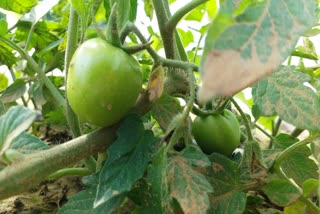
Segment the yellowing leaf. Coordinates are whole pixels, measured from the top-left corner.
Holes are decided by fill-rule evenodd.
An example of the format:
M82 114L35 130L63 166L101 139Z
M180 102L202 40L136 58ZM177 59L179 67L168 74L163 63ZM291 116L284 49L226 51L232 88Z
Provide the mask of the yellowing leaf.
M162 95L163 91L164 75L164 70L162 66L158 66L155 70L153 70L150 76L148 84L149 100L152 101L158 98Z

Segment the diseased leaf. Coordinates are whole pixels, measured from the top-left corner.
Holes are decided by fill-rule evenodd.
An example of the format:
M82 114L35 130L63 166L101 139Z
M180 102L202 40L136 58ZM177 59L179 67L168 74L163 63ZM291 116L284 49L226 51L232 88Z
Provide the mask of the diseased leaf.
M213 187L214 191L210 197L210 201L212 206L211 213L243 213L246 205L246 194L240 191L242 189L241 186L242 185L254 184L254 182L249 180L241 180L244 179L240 177L240 173L238 169L238 164L237 164L226 157L222 155L217 153L213 153L209 158L211 162L211 166L208 172L209 180ZM246 175L242 177L247 177Z
M287 206L297 201L301 195L301 194L298 189L294 185L287 181L283 180L273 180L268 183L262 188L263 191L268 197L272 202L279 206Z
M179 202L180 206L184 213L202 213L209 209L210 205L209 200L208 193L213 192L213 188L212 187L204 175L197 171L192 165L193 164L200 163L201 167L204 159L208 158L203 154L200 160L195 161L194 156L191 161L185 157L181 156L174 156L170 159L168 179L169 185L170 183L171 196L175 198Z
M233 0L225 0L221 5L219 13L210 26L207 34L204 52L201 63L200 70L202 73L202 86L199 92L199 100L204 102L215 96L230 96L239 91L256 82L263 77L275 71L278 67L290 54L300 36L314 25L317 21L316 8L316 1L312 0L267 0L260 3L251 5L245 8L244 12L237 16L233 14L237 12Z
M149 202L148 200L148 204L144 204L145 208L143 209L149 211L144 213L146 213L151 212L155 214L160 214L165 213L166 208L166 204L169 202L168 193L168 189L167 172L168 164L166 148L164 145L158 152L154 158L152 164L149 168L148 171L148 175L147 179L150 186L150 194L151 196Z
M149 161L150 161L156 144L159 140L153 136L152 130L145 130L142 122L137 115L131 115L125 119L118 130L117 134L118 138L108 149L108 158L101 171L99 179L99 183L94 206L97 207L112 200L116 197L131 190L132 187L135 182L142 177Z
M180 109L180 105L178 101L174 98L168 95L163 95L163 96L153 102L151 111L154 118L156 119L160 126L163 130L167 130L168 127L172 119L179 113Z
M26 85L25 81L21 79L18 79L12 84L2 93L0 98L3 103L9 103L15 101L23 96L26 91Z
M242 214L245 209L247 198L246 193L240 191L236 191L231 194L228 194L222 197L212 198L211 200L213 205L211 211L212 209L212 213L227 213L238 214Z
M309 87L303 84L311 79L307 74L294 71L291 67L283 67L279 71L270 76L265 78L260 81L253 87L252 92L254 103L259 106L262 116L272 116L277 114L280 118L294 125L299 128L315 131L320 130L319 122L320 120L320 100L316 93Z

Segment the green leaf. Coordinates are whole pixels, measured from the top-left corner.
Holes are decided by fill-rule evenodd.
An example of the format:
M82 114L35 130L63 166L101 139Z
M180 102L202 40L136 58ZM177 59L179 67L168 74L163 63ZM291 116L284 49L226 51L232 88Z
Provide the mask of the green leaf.
M240 177L240 173L238 169L238 164L232 161L226 157L222 155L217 153L213 153L209 158L211 162L211 166L209 169L208 174L209 178L214 190L213 194L210 199L212 206L212 213L243 213L246 203L246 194L236 189L241 189L241 182L246 183L249 181L241 181Z
M95 208L93 208L96 193L99 180L99 176L100 175L97 174L90 176L84 178L83 181L87 187L84 191L82 191L76 194L69 199L67 204L63 206L63 208L59 210L58 214L99 214L103 213L108 214L113 213L114 210L121 205L121 204L125 198L125 194L121 194L113 198L109 201Z
M150 19L151 21L153 17L153 4L152 0L144 0L144 10L146 14Z
M307 198L310 197L311 197L316 194L319 188L319 180L317 179L311 178L309 179L308 179L304 182L302 186L303 192L303 196Z
M118 26L118 30L121 31L128 21L133 22L135 21L137 13L137 0L118 0L118 14L117 18Z
M2 73L0 73L0 91L2 91L7 88L8 84L8 79L6 75Z
M208 181L205 176L195 169L201 170L203 163L207 161L207 157L202 153L199 151L197 152L203 155L198 155L194 156L190 159L188 159L188 155L184 156L184 154L189 153L188 148L182 152L182 156L174 156L170 158L168 176L168 181L170 185L170 193L172 197L176 199L179 203L182 210L186 213L202 213L209 209L210 205L208 193L213 192L213 188ZM196 169L193 165L195 165L199 165Z
M23 96L26 91L26 85L25 81L21 79L17 79L14 83L9 86L2 94L0 98L3 103L9 103L15 101Z
M30 43L30 47L34 48L38 51L41 51L46 48L52 43L58 41L59 39L58 35L60 35L66 30L63 26L58 23L54 22L49 22L39 21L35 26L34 30L32 34ZM20 21L17 23L16 40L17 41L26 41L29 34L30 28L32 24L32 23L24 21Z
M123 121L117 133L118 139L108 148L108 158L101 171L99 179L99 183L96 197L94 205L96 207L111 200L115 197L130 190L135 182L142 177L149 161L151 160L151 155L153 154L155 145L158 143L158 139L154 137L152 132L148 130L145 130L142 122L137 115L131 115Z
M17 57L13 54L12 50L13 51L11 47L7 46L7 45L0 41L0 64L3 64L9 66L7 67L11 67L16 63Z
M296 202L284 208L284 213L289 214L298 214L307 213L306 210L307 206L302 202L300 201L296 201Z
M0 136L0 156L13 144L13 140L29 127L35 118L36 116L35 112L32 111L22 106L14 106L9 109L8 112L0 117L0 131L1 135Z
M23 132L23 133L16 137L13 141L10 148L13 149L14 149L23 154L30 154L36 151L40 150L44 150L49 148L49 146L41 140L38 138L25 132Z
M316 1L312 0L265 0L258 4L254 4L245 8L244 12L237 16L234 0L226 0L221 3L219 13L209 27L204 48L204 53L201 62L200 70L202 73L202 86L199 92L199 100L204 102L215 96L230 96L251 85L267 75L275 71L278 67L290 54L300 37L317 22ZM232 63L225 63L231 60L232 58Z
M147 180L150 186L150 190L149 191L151 196L149 201L147 201L151 204L145 204L143 209L153 213L158 214L165 213L166 208L166 204L169 202L168 195L167 171L168 166L168 162L166 148L165 146L162 146L154 158L151 166L149 167Z
M287 181L281 180L273 180L268 183L262 188L263 191L273 203L279 206L287 206L297 201L301 195L299 191L294 185Z
M310 88L303 84L311 79L308 75L295 71L290 67L281 67L283 68L269 77L265 78L260 81L253 87L252 92L254 103L259 106L262 115L267 116L272 116L277 114L282 119L294 125L299 128L315 131L320 130L319 124L320 118L320 103L319 98L315 92Z
M2 36L6 35L6 34L8 30L8 24L6 20L4 19L0 19L0 36Z
M168 95L163 95L158 99L153 102L151 111L154 118L156 119L160 126L163 130L167 130L168 127L171 121L180 111L180 105L177 99L174 98Z
M0 2L0 8L2 8L6 10L13 11L21 14L27 12L34 6L38 4L38 0L2 0Z

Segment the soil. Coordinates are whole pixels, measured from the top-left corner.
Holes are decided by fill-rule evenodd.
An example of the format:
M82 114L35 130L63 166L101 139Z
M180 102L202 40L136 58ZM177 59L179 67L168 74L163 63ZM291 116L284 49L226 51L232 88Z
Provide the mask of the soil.
M48 181L44 182L38 186L38 188L32 190L26 193L16 196L10 198L5 200L0 201L0 214L52 214L57 213L58 209L64 205L68 200L68 198L80 191L84 188L80 178L81 177L65 177L55 181Z

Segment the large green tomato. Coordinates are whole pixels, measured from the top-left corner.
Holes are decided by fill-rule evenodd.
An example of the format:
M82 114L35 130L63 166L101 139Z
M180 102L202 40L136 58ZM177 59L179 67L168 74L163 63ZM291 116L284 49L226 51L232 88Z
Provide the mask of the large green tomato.
M228 110L224 110L221 114L214 115L200 116L196 117L192 124L192 132L195 139L200 148L206 153L209 154L216 152L222 154L226 156L230 156L235 149L240 143L240 126L238 121L233 113Z
M101 126L106 126L114 124L124 117L133 106L142 88L142 76L139 64L134 58L118 48L113 46L102 39L98 38L94 38L86 41L77 49L72 58L69 69L67 87L67 94L70 105L73 110L82 121Z

